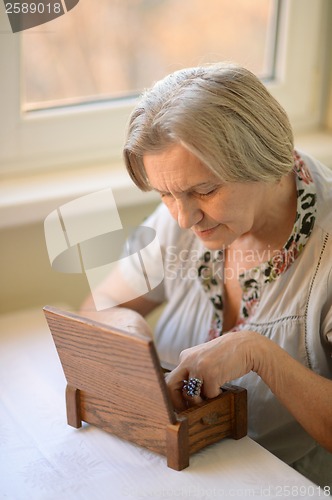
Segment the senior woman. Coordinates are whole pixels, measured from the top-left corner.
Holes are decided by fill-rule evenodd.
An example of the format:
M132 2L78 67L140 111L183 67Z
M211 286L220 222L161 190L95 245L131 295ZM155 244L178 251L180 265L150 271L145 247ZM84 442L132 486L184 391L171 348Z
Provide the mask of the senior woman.
M332 270L332 172L317 161L294 150L292 130L285 112L255 75L235 64L218 64L178 71L157 83L143 95L131 117L124 155L129 174L140 190L157 190L163 202L144 224L156 230L162 251L165 277L162 284L144 296L126 302L125 283L130 283L130 267L125 274L120 269L102 284L97 293L123 302L121 307L103 311L105 320L133 330L150 331L143 317L160 304L166 303L153 337L162 360L178 365L167 377L170 394L176 409L219 395L222 385L230 381L248 389L249 436L320 485L331 485L332 481ZM89 300L82 309L89 309Z

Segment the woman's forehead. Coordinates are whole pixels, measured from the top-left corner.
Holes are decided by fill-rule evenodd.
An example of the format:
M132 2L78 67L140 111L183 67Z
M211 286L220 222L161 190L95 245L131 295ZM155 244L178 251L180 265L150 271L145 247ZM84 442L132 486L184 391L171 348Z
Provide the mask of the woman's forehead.
M143 162L147 176L152 187L162 192L165 188L160 186L165 183L177 186L180 191L192 190L197 187L202 187L216 183L221 183L217 176L193 154L181 145L175 145L159 152L148 153L143 156Z

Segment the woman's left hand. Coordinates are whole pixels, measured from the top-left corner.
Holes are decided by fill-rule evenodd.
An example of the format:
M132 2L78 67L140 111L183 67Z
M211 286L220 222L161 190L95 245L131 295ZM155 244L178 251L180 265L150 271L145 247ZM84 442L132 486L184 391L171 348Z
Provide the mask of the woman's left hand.
M252 370L256 371L259 364L260 343L267 340L256 332L248 331L238 331L225 334L221 337L200 345L182 351L179 365L171 372L166 376L166 380L173 405L179 411L184 410L189 404L196 404L202 401L202 398L213 398L219 395L221 391L221 386L230 381L246 374ZM202 381L200 396L188 396L183 388L184 382L191 378L196 378Z

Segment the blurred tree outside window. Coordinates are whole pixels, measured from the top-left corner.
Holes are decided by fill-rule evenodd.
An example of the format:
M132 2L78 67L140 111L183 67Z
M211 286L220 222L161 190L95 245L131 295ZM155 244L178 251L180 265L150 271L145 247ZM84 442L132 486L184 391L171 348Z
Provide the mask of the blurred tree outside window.
M278 0L80 0L77 6L65 15L47 24L22 32L23 106L23 111L102 100L117 99L135 95L165 75L180 68L225 60L232 60L244 65L263 78L273 78L277 28Z

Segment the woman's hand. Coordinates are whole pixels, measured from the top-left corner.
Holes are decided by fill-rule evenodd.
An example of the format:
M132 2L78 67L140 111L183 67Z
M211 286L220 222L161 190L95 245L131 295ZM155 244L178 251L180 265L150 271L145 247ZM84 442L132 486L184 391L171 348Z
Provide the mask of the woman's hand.
M121 303L115 295L115 299L111 294L113 290L111 285L114 286L114 280L105 280L109 288L104 285L98 292L98 298L106 303L109 302L114 302L119 304L119 306L112 307L98 311L96 310L94 300L91 294L81 305L79 313L83 316L108 325L125 331L131 333L138 333L152 338L153 334L151 329L144 317L156 308L159 304L149 300L145 297L139 297L130 301ZM122 283L120 278L116 283Z
M142 315L136 311L125 307L114 307L109 309L100 311L82 309L80 312L81 315L102 323L130 333L144 335L152 338L153 335L150 327Z
M200 402L204 398L213 398L219 395L221 391L221 386L230 381L246 374L252 370L255 371L259 364L260 351L259 347L266 339L257 333L250 331L243 331L239 332L231 332L211 341L185 350L181 353L179 365L165 377L174 407L178 410L183 410L190 404L195 404ZM189 380L189 378L195 378L200 379L203 383L201 387L201 396L188 396L183 389L183 380Z
M192 377L202 380L201 396L207 398L216 397L220 392L221 386L252 371L256 372L279 400L302 426L315 440L332 453L332 381L321 376L309 369L293 358L283 349L274 342L260 334L251 331L230 332L223 336L201 345L186 350L181 353L179 365L167 375L166 380L174 408L180 411L186 409L188 405L200 402L202 398L197 396L191 397L187 395L183 389L183 381Z

